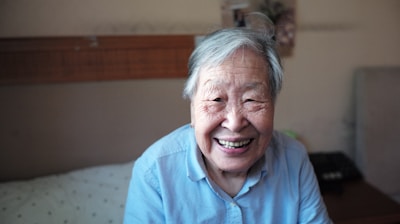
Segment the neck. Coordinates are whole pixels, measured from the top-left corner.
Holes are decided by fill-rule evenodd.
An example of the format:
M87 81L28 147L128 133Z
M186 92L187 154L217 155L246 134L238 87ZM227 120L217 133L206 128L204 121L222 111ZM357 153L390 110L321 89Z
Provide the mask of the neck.
M208 163L205 158L205 162L208 174L211 179L223 190L232 197L236 196L241 189L247 177L247 172L232 172L224 171L214 167Z

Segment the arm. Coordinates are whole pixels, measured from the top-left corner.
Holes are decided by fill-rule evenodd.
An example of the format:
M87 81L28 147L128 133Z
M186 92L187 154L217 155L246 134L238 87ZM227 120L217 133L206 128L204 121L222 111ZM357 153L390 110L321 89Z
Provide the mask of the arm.
M133 170L132 176L130 184L128 191L128 195L126 203L125 213L124 220L124 224L139 223L164 223L162 199L160 193L158 181L155 174L153 169L143 166L142 161L138 160L135 164Z
M332 223L328 216L326 208L320 192L317 180L312 166L307 155L303 159L302 167L300 173L300 204L299 219L299 223Z

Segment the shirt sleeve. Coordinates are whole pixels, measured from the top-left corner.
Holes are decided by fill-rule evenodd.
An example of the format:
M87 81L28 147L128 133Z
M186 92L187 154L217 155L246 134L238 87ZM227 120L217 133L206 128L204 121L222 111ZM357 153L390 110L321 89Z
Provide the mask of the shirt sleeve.
M332 223L327 213L327 211L319 189L318 183L311 163L306 153L303 159L302 166L300 172L300 204L299 219L299 223L309 223L328 224Z
M124 224L145 223L164 223L162 199L160 195L160 190L157 178L154 174L154 170L150 167L145 166L138 160L134 165L127 198L124 219Z

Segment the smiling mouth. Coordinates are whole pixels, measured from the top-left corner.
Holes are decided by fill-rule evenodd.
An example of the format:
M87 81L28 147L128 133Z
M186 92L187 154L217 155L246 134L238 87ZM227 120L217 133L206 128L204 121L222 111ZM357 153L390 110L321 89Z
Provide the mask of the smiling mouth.
M242 148L247 146L251 143L251 139L240 141L233 142L224 140L217 139L218 144L226 148L231 149Z

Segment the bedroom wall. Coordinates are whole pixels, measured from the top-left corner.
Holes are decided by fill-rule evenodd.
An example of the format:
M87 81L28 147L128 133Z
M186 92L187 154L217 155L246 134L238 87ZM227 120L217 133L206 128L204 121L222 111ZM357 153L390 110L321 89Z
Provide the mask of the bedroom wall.
M52 173L57 173L86 166L129 161L139 156L144 149L161 136L188 121L189 108L188 102L181 99L181 89L183 85L183 80L136 80L129 81L93 82L62 84L18 86L4 86L0 88L1 115L0 120L0 181L15 178L23 178Z
M212 0L192 1L194 0L170 0L166 1L160 0L116 0L112 1L106 0L35 0L31 1L21 0L2 0L0 3L0 37L11 36L11 37L20 36L58 36L81 35L124 34L188 33L201 32L210 28L209 27L219 23L220 18L219 14L218 1Z
M387 66L400 65L400 1L394 0L339 0L335 1L323 0L297 1L297 13L298 29L295 48L292 56L284 59L285 79L284 89L279 99L276 112L276 129L293 129L304 138L310 151L323 151L342 150L352 154L354 147L354 122L353 77L355 69L361 66ZM181 33L202 33L220 23L219 1L211 0L194 1L182 0L151 0L147 1L129 0L108 1L104 0L35 0L31 1L17 0L0 0L0 37L35 36L57 36L80 35ZM176 113L165 115L162 109L150 114L146 110L161 101L154 102L153 94L162 93L160 101L167 97L167 102L175 103L176 92L169 94L168 87L163 85L166 80L148 80L146 85L141 85L142 80L132 80L132 95L141 94L140 99L133 96L132 106L140 102L140 106L127 116L136 118L134 124L138 131L142 128L161 130L155 135L132 140L132 145L140 140L142 147L151 143L155 137L161 136L165 132L189 119L187 104L178 100L179 104L174 104ZM110 131L117 129L129 137L135 138L135 132L125 126L109 126ZM117 92L125 82L115 82L109 87ZM183 80L168 80L175 88L180 88ZM55 86L52 93L63 95L58 90L61 86ZM93 93L94 98L106 97L100 92ZM157 86L156 92L152 92L147 89L152 85ZM4 134L9 135L13 132L5 127ZM82 84L78 86L83 92L86 87ZM6 87L17 91L20 87ZM116 142L114 147L125 147ZM102 83L95 83L91 85L107 85ZM5 116L4 112L0 112L0 116ZM149 119L154 123L149 126ZM7 99L13 101L11 96ZM46 105L41 109L46 110Z
M296 40L296 45L293 57L284 59L284 66L286 73L286 82L279 100L276 119L278 128L290 128L302 134L309 145L310 150L317 151L344 150L352 156L354 148L354 73L358 67L371 66L400 66L400 2L395 0L385 0L381 1L365 0L345 1L313 0L311 1L297 1L299 29Z

